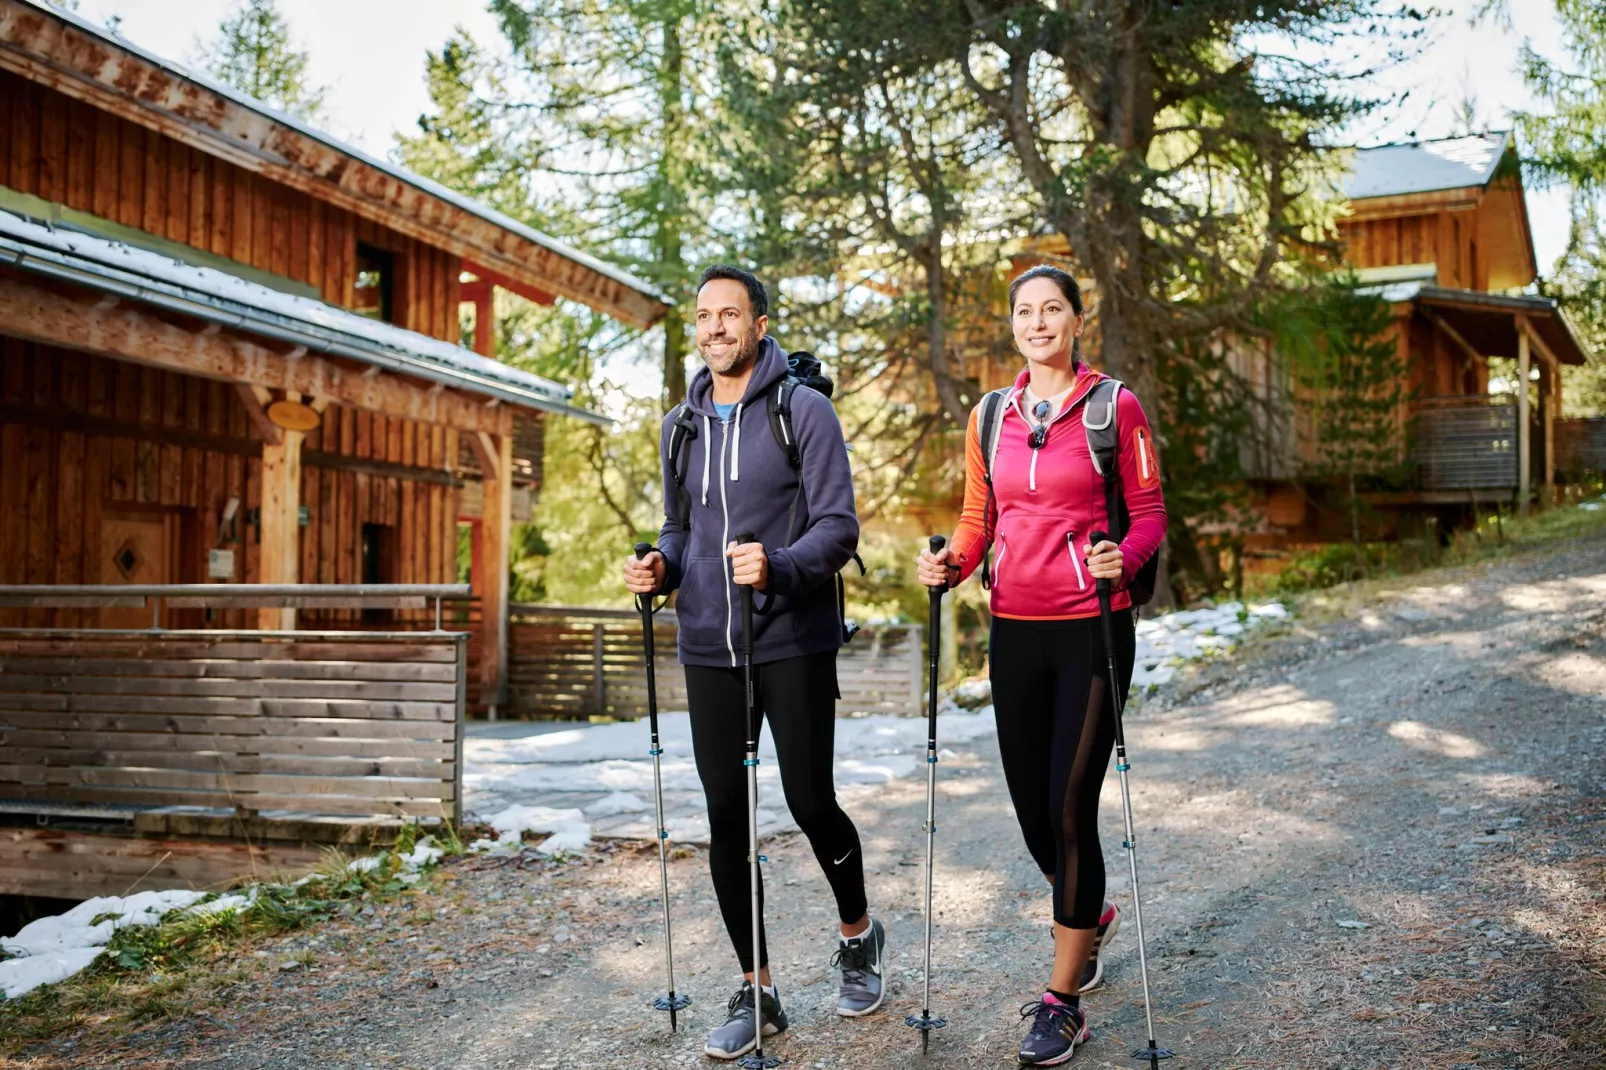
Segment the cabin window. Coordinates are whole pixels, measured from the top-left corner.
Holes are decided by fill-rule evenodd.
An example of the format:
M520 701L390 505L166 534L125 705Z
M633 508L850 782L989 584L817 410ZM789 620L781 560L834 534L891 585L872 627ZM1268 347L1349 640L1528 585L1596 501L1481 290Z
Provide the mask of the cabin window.
M393 296L395 269L395 256L390 252L359 241L356 252L355 310L358 314L389 323L394 322Z

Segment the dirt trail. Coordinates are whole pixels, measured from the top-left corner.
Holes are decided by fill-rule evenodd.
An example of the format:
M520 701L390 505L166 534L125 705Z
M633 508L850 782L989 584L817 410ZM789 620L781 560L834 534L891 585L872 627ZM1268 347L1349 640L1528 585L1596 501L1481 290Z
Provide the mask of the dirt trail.
M1205 672L1170 700L1149 703L1129 726L1160 1040L1180 1052L1170 1068L1581 1068L1606 1066L1606 802L1601 763L1606 731L1606 540L1593 539L1501 564L1404 584L1340 622L1295 631ZM580 863L476 859L454 864L446 891L274 945L193 1016L147 1027L92 1055L66 1040L12 1061L15 1067L373 1068L665 1068L702 1064L701 1037L722 1018L735 973L698 851L672 865L681 987L696 998L676 1037L646 1004L661 982L656 866L650 853L620 849ZM804 841L793 836L768 845L772 956L793 1028L770 1046L793 1068L1010 1067L1021 1032L1015 1009L1040 989L1049 957L1046 891L1021 845L990 739L940 766L938 929L933 1005L950 1020L925 1059L902 1019L919 997L922 782L900 780L853 808L865 840L873 909L888 923L892 990L886 1013L861 1022L835 1018L829 895ZM1071 1066L1125 1068L1144 1039L1131 915L1109 955L1106 988L1087 999L1096 1036ZM1116 781L1110 777L1102 808L1111 892L1129 907ZM303 949L312 964L282 971L276 964Z

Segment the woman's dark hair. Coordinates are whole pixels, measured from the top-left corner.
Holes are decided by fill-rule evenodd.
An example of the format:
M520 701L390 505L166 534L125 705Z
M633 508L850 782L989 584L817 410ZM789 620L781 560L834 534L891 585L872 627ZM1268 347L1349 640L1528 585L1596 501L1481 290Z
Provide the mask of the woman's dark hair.
M1083 315L1084 308L1080 287L1072 275L1062 269L1051 265L1043 264L1031 268L1023 272L1011 281L1008 292L1011 315L1013 315L1015 301L1018 291L1026 282L1039 278L1047 278L1054 282L1072 307L1074 314Z
M748 293L752 313L755 319L767 315L768 309L767 293L762 283L753 273L729 265L715 264L705 269L700 276L697 287L698 292L712 280L728 280L740 282Z

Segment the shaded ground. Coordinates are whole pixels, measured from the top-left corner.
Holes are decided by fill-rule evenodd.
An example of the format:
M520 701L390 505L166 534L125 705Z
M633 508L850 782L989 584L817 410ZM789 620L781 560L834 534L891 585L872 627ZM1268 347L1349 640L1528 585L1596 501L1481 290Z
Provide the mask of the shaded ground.
M1128 726L1161 1040L1181 1053L1171 1068L1581 1068L1606 1066L1606 799L1601 760L1606 724L1606 540L1598 539L1395 588L1320 626L1305 625L1205 671L1169 699L1149 703ZM672 870L681 987L697 998L676 1036L646 1003L662 982L655 859L629 847L568 864L521 857L454 862L440 891L244 955L192 1015L138 1029L109 1047L85 1034L9 1059L5 1067L386 1068L662 1068L700 1064L702 1034L720 1020L735 974L699 850L682 848ZM794 836L769 843L771 948L793 1029L771 1046L792 1067L1010 1067L1020 1032L1015 1011L1047 977L1046 891L1021 846L989 738L940 766L938 920L934 1007L950 1019L926 1058L901 1020L918 998L923 784L902 779L851 805L864 837L873 904L893 940L888 1011L862 1022L835 1018L829 897L805 842ZM1096 1038L1071 1065L1127 1068L1143 1037L1131 918L1110 953L1107 988L1088 998ZM1112 893L1129 907L1113 776L1103 809Z

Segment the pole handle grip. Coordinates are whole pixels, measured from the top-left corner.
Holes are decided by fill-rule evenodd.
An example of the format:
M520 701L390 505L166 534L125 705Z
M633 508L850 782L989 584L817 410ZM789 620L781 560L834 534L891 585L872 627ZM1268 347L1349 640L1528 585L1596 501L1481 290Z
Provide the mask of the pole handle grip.
M757 541L757 537L755 533L749 531L745 531L735 536L734 541L740 544L755 542Z
M941 552L947 544L946 538L941 535L933 535L929 537L928 544L930 552L935 555ZM928 587L928 591L935 602L949 588L945 585Z
M1110 595L1112 589L1110 580L1106 578L1097 578L1096 583L1096 590L1101 597L1106 598ZM1105 531L1091 531L1088 536L1091 545L1096 547L1101 542L1107 540L1108 536Z
M634 546L634 552L637 560L643 560L648 553L652 552L654 548L650 542L637 542Z

